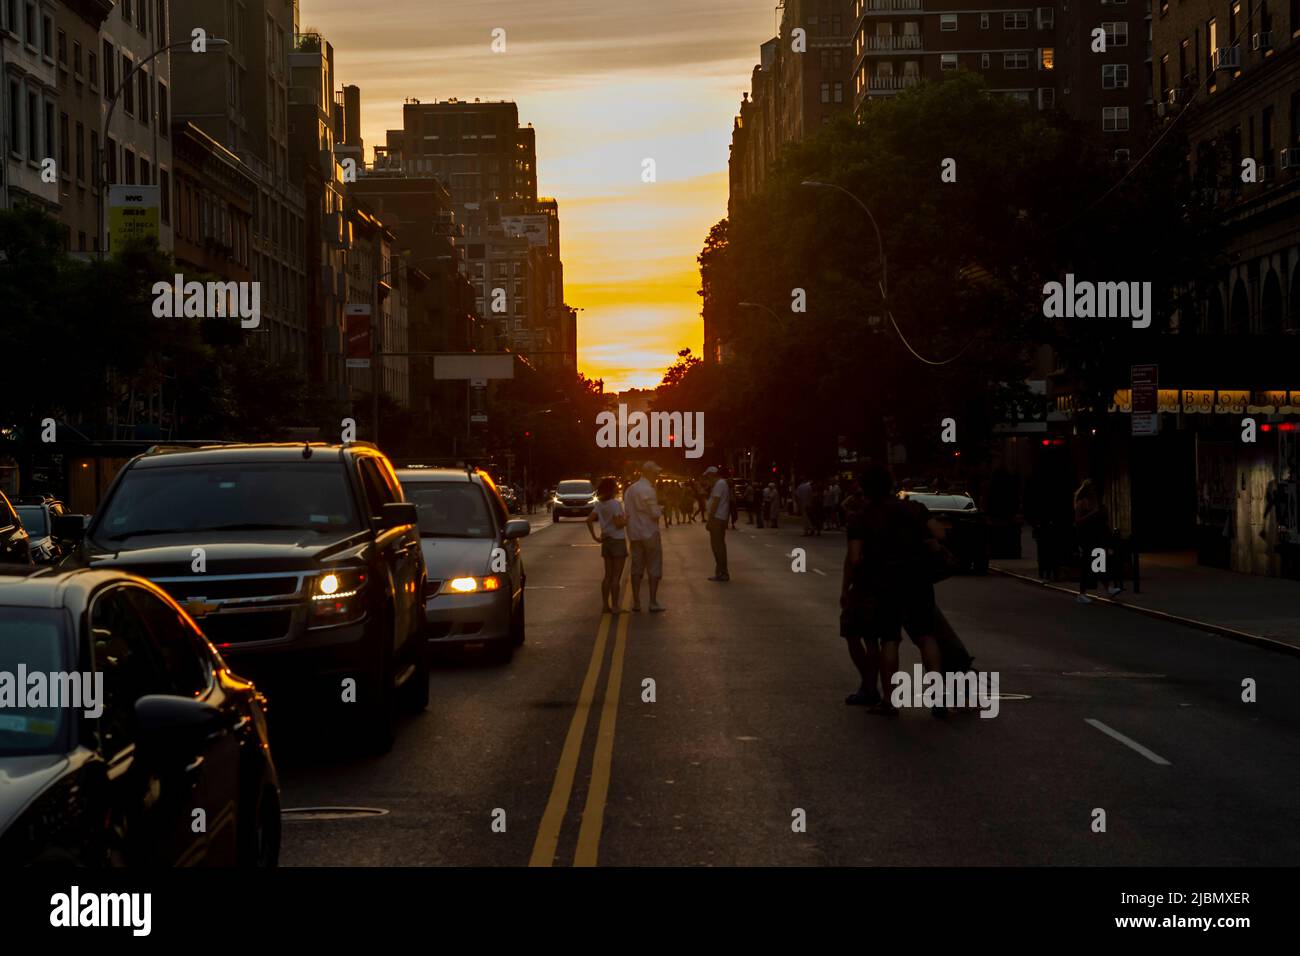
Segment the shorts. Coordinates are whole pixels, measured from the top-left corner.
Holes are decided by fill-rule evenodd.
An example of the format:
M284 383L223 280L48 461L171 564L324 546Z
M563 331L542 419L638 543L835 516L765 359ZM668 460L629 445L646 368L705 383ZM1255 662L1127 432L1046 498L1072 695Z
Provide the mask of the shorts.
M850 606L842 610L840 620L840 635L846 639L859 638L887 643L901 642L901 631L905 629L915 645L923 636L935 634L937 629L933 585L926 581L891 593L887 596L868 596L853 598L852 591Z
M647 573L651 578L662 579L662 545L660 536L657 534L650 538L642 540L630 539L631 567L630 572L632 576L637 577Z
M626 558L628 555L628 546L625 538L603 537L601 541L601 555L605 558Z

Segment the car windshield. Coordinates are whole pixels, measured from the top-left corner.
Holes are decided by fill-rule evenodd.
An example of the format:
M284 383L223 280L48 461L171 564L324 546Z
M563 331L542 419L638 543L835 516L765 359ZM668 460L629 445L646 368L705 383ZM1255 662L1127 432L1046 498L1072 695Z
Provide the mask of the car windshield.
M581 480L561 481L557 488L557 494L563 496L579 496L584 495L589 496L594 494L594 487L590 481Z
M15 506L16 511L23 526L31 536L45 536L48 532L45 507L37 505L30 506Z
M62 614L50 609L0 607L0 757L57 753L69 709L56 706L19 706L17 681L20 667L27 676L23 704L31 703L30 695L35 689L31 678L38 675L62 674L68 671L65 656ZM65 703L46 699L37 703Z
M483 490L479 485L469 482L434 482L417 480L402 482L407 501L416 504L421 537L490 538L494 536L494 527Z
M309 530L324 534L358 530L359 526L349 495L344 470L338 462L213 462L209 464L130 469L105 507L96 524L95 537L117 542L134 536L228 530Z

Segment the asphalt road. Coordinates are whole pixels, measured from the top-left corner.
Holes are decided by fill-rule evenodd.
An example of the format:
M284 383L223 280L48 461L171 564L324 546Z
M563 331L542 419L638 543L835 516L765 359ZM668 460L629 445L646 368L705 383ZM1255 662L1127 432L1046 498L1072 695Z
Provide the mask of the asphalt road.
M1070 597L997 576L956 578L938 586L940 604L985 671L998 671L1003 699L993 720L963 712L943 722L918 709L888 721L842 703L858 682L837 632L842 535L802 538L796 521L774 532L745 525L729 536L732 582L714 584L707 535L699 524L666 529L663 615L598 616L599 552L577 520L554 526L535 515L536 532L524 542L529 584L527 645L504 667L471 661L434 670L429 711L403 721L394 750L380 759L342 755L328 740L299 735L275 742L286 807L364 807L388 811L367 817L286 819L282 857L284 865L1068 865L1294 865L1300 861L1300 833L1293 816L1300 771L1300 660L1103 605L1079 606ZM794 547L807 548L807 571L791 571ZM1242 680L1257 681L1257 703L1242 702ZM917 662L916 648L904 643L903 666ZM1105 811L1105 832L1093 831L1098 809ZM654 682L654 703L644 700L646 679Z

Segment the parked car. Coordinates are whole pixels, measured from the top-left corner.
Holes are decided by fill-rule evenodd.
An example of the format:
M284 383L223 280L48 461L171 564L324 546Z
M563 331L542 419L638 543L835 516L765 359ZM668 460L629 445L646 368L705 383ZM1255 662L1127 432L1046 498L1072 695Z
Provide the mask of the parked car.
M13 563L27 565L34 563L31 553L30 537L20 517L16 512L3 492L0 492L0 563Z
M102 695L0 710L0 868L34 865L79 866L276 865L280 843L280 788L268 741L264 698L252 684L235 675L189 617L167 593L145 580L112 570L0 569L0 671L91 676L91 689L102 680ZM196 810L203 810L205 827L195 828Z
M433 650L453 647L471 652L485 651L499 660L509 660L515 648L525 643L525 574L520 541L531 529L526 519L511 519L503 499L489 476L481 470L426 469L397 471L406 496L417 508L420 541L428 577L424 600L424 635Z
M989 524L986 515L976 507L974 500L967 495L911 491L900 492L900 497L924 504L934 518L944 529L944 544L964 568L979 574L987 574L989 562Z
M373 750L391 747L398 703L420 711L428 702L428 667L421 637L425 574L414 505L407 503L388 459L367 443L345 444L258 444L155 449L130 461L118 474L85 534L82 558L92 566L123 569L151 579L184 605L219 650L271 694L317 690L319 702L350 719Z
M593 483L586 479L561 480L557 485L551 505L553 522L558 522L561 517L579 517L585 519L593 510L597 500Z
M521 504L519 496L516 490L507 484L502 484L498 486L498 490L509 514L515 514L520 513L521 509Z
M66 510L61 502L50 496L22 496L10 500L29 536L29 547L34 563L55 563L64 556L64 543L53 536L53 518L65 514Z

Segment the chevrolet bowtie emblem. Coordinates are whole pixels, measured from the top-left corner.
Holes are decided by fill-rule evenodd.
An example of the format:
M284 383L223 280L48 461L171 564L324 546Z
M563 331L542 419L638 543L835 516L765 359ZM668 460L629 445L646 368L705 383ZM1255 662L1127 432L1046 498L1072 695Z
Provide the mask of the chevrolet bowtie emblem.
M189 615L194 618L200 618L206 616L219 610L221 605L216 602L208 602L205 597L192 597L187 599L183 606Z

